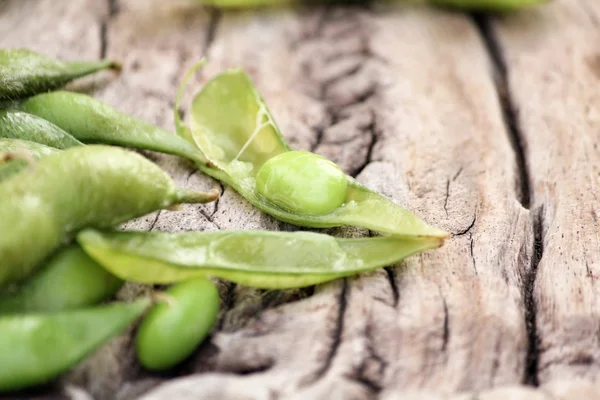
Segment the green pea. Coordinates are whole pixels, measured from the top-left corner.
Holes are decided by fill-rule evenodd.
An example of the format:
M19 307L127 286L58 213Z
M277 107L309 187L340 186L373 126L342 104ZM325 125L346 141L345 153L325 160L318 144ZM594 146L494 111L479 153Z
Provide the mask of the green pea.
M36 166L0 182L0 197L2 204L0 215L0 285L29 276L55 250L63 243L67 242L80 230L87 227L112 228L125 221L181 203L205 203L218 199L218 191L203 193L178 189L169 175L156 165L142 156L131 151L111 146L92 145L71 148L37 160Z
M256 186L258 193L278 206L291 212L313 215L327 214L342 205L346 196L347 182L345 174L336 164L325 158L310 152L296 151L288 151L280 154L270 159L261 167L256 177Z
M139 119L120 112L110 106L87 95L65 91L57 91L33 96L18 105L19 109L43 118L61 128L79 140L86 143L101 143L156 151L179 156L201 163L206 161L200 151L193 145L180 137Z
M130 303L116 303L96 307L52 313L10 315L0 316L0 391L14 391L49 382L70 369L109 340L122 332L144 313L150 303L150 299L144 298Z
M378 193L362 185L350 176L346 176L346 184L342 183L338 171L330 165L322 170L324 163L302 163L304 159L294 152L289 157L281 154L293 151L285 140L267 106L247 75L239 69L230 69L209 80L192 101L189 127L185 126L175 112L175 123L179 136L191 137L209 163L196 163L201 171L230 186L256 207L279 220L300 226L315 228L327 228L341 226L357 226L381 233L406 237L428 237L447 238L449 233L428 224L422 219ZM295 157L299 158L287 168L286 163ZM311 173L314 187L310 186ZM178 106L181 95L175 100Z
M207 279L194 279L171 286L166 292L166 300L154 306L143 319L139 327L136 337L136 350L138 359L141 365L150 370L165 370L173 367L189 357L210 332L217 319L219 308L219 293L215 286Z
M58 149L63 149L75 146L84 145L68 133L46 120L37 116L27 113L21 111L8 109L9 110L0 110L0 138L4 138L23 139L43 144Z
M120 64L110 60L90 61L80 61L64 62L27 49L0 49L0 100L13 100L29 96L38 93L56 89L61 87L73 80L106 69L120 69Z
M103 232L92 229L87 229L77 234L77 241L92 258L115 275L125 280L143 283L166 284L201 277L214 277L223 278L239 284L266 289L300 288L392 265L414 254L439 247L443 244L443 239L434 237L408 238L386 236L349 239L335 238L329 235L310 232L237 231L197 232Z
M109 299L122 286L124 282L110 273L91 258L78 245L70 245L53 256L38 273L28 279L10 296L0 297L0 313L33 312L51 312L84 307L93 305Z

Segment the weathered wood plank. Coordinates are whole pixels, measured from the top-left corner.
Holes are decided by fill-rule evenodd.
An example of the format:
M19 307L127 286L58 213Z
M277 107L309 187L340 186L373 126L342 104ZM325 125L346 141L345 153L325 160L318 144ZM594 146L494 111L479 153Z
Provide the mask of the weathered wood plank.
M538 371L540 383L583 376L597 381L600 377L600 289L596 283L600 273L600 260L598 230L600 171L599 135L600 121L600 46L600 3L593 0L557 0L548 5L514 17L493 21L493 29L506 65L511 98L515 108L531 179L532 211L539 216L538 228L543 254L537 270L534 295L535 300L538 344Z
M254 388L251 399L272 393L279 397L324 398L366 398L399 390L424 388L448 391L486 388L523 380L527 343L520 286L533 244L528 214L518 203L518 178L514 156L505 130L487 56L475 26L464 16L429 10L388 9L375 12L358 8L319 8L308 11L280 10L270 12L222 14L208 53L209 63L202 75L207 78L229 67L241 66L250 73L288 138L295 139L294 148L310 148L335 160L360 180L430 221L456 234L442 250L414 258L401 267L317 288L313 297L266 311L237 330L217 333L212 342L219 350L209 363L218 373L256 373L226 380L231 385ZM225 215L238 213L234 207L218 209ZM210 389L197 385L197 395L208 395ZM198 359L203 369L209 361ZM342 230L337 234L361 234Z

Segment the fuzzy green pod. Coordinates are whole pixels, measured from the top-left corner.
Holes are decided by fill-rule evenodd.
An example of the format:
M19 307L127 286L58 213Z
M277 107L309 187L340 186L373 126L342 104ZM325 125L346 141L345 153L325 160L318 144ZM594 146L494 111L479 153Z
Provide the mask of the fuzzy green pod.
M120 112L110 106L87 95L65 91L57 91L33 96L18 105L19 109L38 116L56 125L84 143L98 143L122 146L156 151L179 156L201 163L206 161L201 152L194 146L180 137L142 120Z
M124 281L114 276L92 259L78 245L70 245L58 251L44 266L41 270L14 290L9 296L0 297L0 314L10 313L39 312L52 312L85 307L94 305L109 299L123 285Z
M50 122L40 117L21 111L10 109L0 110L0 138L6 138L27 140L35 142L58 149L63 149L76 146L84 145L68 133Z
M37 52L26 49L0 49L0 100L13 100L62 87L73 80L106 69L120 70L120 65L112 60L89 61L78 61L64 62Z
M112 228L123 222L160 209L168 208L179 203L203 203L213 201L219 196L218 192L202 193L178 189L168 174L155 164L134 152L111 146L92 145L71 148L45 157L36 162L35 168L28 169L0 183L0 198L2 202L0 209L0 232L11 232L0 236L0 285L27 277L56 249L71 238L80 230L87 227L99 227Z
M139 327L136 337L136 350L138 359L141 365L150 370L165 370L173 367L189 357L192 353L210 332L217 319L220 300L218 291L212 282L202 278L185 281L174 285L167 290L165 295L166 299L153 307L143 319Z
M110 339L121 333L146 311L150 303L149 299L144 298L128 303L117 303L89 308L52 313L41 313L6 315L0 317L0 391L14 391L49 382L66 372Z
M343 204L346 197L347 183L345 174L336 164L325 158L310 152L296 151L288 151L280 154L268 160L257 173L256 180L256 188L259 194L278 206L291 212L313 215L320 215L329 213Z

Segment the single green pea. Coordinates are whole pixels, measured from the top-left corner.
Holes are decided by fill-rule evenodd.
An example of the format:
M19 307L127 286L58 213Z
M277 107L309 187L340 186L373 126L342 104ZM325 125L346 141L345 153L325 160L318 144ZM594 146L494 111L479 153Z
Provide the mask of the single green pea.
M49 260L41 270L14 290L10 296L0 297L0 313L35 312L51 312L84 307L93 305L109 299L123 285L124 281L114 276L92 259L77 245L71 245L62 249Z
M61 87L73 80L106 69L120 70L120 64L109 60L64 62L37 52L26 49L0 49L0 100L13 100L26 97L34 94L56 89Z
M112 304L82 309L65 311L54 313L40 313L5 315L0 318L0 391L14 391L49 382L66 372L110 339L120 334L143 314L151 303L147 297L129 303L117 302Z
M75 146L84 145L68 133L50 122L42 118L22 111L8 109L6 110L0 110L0 138L7 138L28 140L58 149L63 149Z
M220 195L216 190L206 193L178 189L169 175L158 166L137 153L117 147L96 145L71 148L42 158L36 162L35 166L0 182L0 198L2 202L0 209L0 285L29 276L54 251L74 237L79 230L88 227L112 228L123 222L160 209L168 208L180 203L204 203L213 201Z
M210 332L216 321L219 309L219 294L217 289L209 280L202 278L185 281L171 286L166 292L166 300L154 306L143 319L139 327L136 337L136 349L138 359L141 365L150 370L165 370L173 367L189 357Z
M110 106L87 95L66 91L56 91L36 95L25 100L17 106L21 110L36 115L54 124L64 130L77 139L85 143L100 143L156 151L179 156L201 163L207 162L201 152L193 145L186 140L147 122L120 112Z
M329 213L343 204L346 197L347 183L345 173L333 162L314 153L302 151L288 151L280 154L268 160L260 169L256 177L256 188L259 194L278 206L291 212L313 215L320 215Z

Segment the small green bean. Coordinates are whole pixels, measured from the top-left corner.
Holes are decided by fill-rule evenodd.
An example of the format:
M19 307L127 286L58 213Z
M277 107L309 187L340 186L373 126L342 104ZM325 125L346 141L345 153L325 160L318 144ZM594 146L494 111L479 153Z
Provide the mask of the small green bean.
M92 61L84 61L64 62L37 52L25 49L0 49L0 100L13 100L26 97L34 94L56 89L61 87L73 80L106 69L120 69L120 64L110 60Z
M314 215L320 215L329 213L341 206L346 198L347 182L345 174L336 164L325 158L310 152L289 151L280 154L270 159L261 167L256 176L256 189L259 194L276 205L290 212L295 213Z
M125 221L181 203L203 203L214 201L219 195L217 190L206 193L178 189L168 174L155 164L134 152L112 146L92 145L71 148L39 159L34 167L0 182L0 198L2 202L0 209L0 232L10 232L0 235L0 285L29 276L40 264L47 257L63 243L69 240L80 230L87 227L103 227L112 228Z
M49 382L70 369L110 339L120 334L146 311L150 303L150 299L144 298L130 303L117 303L89 308L54 313L10 315L0 316L0 391L13 391Z
M237 68L222 73L210 80L195 97L191 105L190 126L186 127L175 112L175 122L179 135L186 137L190 136L208 160L208 164L197 163L198 168L205 173L229 185L260 210L282 221L305 227L322 228L348 225L361 227L386 234L408 237L426 237L448 238L448 233L433 226L381 195L363 186L350 176L346 176L347 184L343 203L339 204L342 184L334 179L323 186L320 175L327 176L332 169L321 162L319 158L297 158L298 153L285 158L281 155L292 150L283 138L264 101L246 74ZM309 201L307 190L312 184L316 186L312 192L326 191L333 187L331 199L321 192L318 198ZM266 175L279 177L271 181L265 179L263 166L268 169ZM181 88L175 105L177 109L182 92ZM286 172L291 174L289 178L283 179ZM257 174L261 174L259 183ZM340 205L331 209L334 204ZM306 173L301 170L306 167Z
M174 285L166 290L165 300L153 306L143 319L136 334L136 352L140 364L146 368L155 371L166 370L175 366L191 355L194 350L206 337L210 332L217 319L220 299L218 291L212 282L203 278L185 281Z
M43 144L58 149L63 149L75 146L84 145L68 133L46 120L37 116L27 113L21 111L8 109L9 110L0 110L0 138L8 138L28 140Z
M202 164L206 161L199 150L187 141L158 127L136 118L120 112L110 106L87 95L65 91L57 91L33 96L18 105L19 109L43 118L68 132L83 143L101 143L156 151L180 156Z
M0 313L37 312L51 312L84 307L93 305L109 299L123 285L123 281L111 274L92 259L77 245L70 245L58 251L44 266L41 270L13 291L10 296L0 297Z
M211 276L227 279L239 284L268 289L299 288L316 284L394 264L411 255L441 246L443 242L441 238L427 237L410 239L392 236L351 239L335 238L329 235L309 232L235 231L203 232L104 232L88 229L78 233L77 240L87 254L115 275L125 280L145 283L166 284L194 278Z

